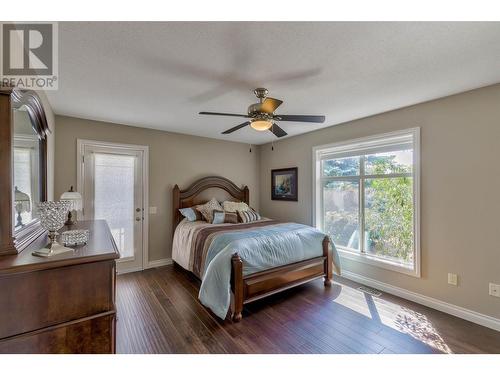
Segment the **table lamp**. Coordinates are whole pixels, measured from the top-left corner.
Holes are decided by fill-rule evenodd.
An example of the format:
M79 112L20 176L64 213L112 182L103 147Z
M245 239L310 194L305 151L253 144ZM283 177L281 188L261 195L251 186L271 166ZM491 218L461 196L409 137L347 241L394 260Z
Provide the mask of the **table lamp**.
M30 199L29 195L19 190L17 186L15 186L14 197L15 209L17 213L17 220L16 227L19 226L23 226L22 217L21 218L21 213L30 211Z
M61 201L68 201L70 205L67 220L64 225L70 226L76 224L76 220L77 219L73 220L72 215L72 210L78 211L82 211L82 198L81 194L73 190L73 186L71 186L69 191L63 193L60 198Z

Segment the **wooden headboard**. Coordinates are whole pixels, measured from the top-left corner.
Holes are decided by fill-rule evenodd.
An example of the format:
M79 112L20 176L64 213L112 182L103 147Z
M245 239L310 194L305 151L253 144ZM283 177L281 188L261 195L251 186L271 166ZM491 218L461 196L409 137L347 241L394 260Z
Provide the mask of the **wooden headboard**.
M173 229L172 236L175 231L175 229L182 219L182 216L179 211L180 208L192 207L192 206L205 203L207 200L202 193L210 189L221 190L228 194L232 200L244 202L249 204L249 190L247 186L240 188L230 180L223 177L215 176L208 176L200 179L196 181L185 190L181 190L177 184L173 187Z

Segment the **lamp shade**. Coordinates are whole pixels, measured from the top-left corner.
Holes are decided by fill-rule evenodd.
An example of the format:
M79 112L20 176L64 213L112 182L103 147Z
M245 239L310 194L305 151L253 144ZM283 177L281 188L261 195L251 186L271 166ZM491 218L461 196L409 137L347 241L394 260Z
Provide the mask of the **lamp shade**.
M70 210L82 211L82 197L80 193L73 190L73 186L71 186L70 190L66 192L63 193L60 198L61 201L68 201L70 204Z
M30 199L29 195L19 190L17 186L15 186L14 196L14 200L16 205L16 209L20 212L26 212L30 211Z

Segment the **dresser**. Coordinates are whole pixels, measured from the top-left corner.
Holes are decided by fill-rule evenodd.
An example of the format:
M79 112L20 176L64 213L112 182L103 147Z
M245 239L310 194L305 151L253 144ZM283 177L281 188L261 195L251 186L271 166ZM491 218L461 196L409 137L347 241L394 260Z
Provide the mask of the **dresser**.
M44 247L47 242L46 236L41 236L19 254L0 257L0 353L115 353L116 312L115 303L115 260L119 258L119 253L108 226L104 220L79 222L70 229L90 229L89 243L76 247L74 253L65 253L49 258L36 257L31 254L32 250ZM69 229L65 227L58 232Z

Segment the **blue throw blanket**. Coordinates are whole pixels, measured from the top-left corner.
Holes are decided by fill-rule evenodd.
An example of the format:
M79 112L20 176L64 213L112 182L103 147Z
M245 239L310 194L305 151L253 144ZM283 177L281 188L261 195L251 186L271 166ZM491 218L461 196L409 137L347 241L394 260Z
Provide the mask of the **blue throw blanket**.
M243 259L243 274L246 275L272 268L324 255L323 254L322 242L325 236L322 232L309 226L295 223L283 223L259 228L218 234L208 248L199 296L201 302L212 310L220 319L225 319L230 306L230 297L231 257L236 253ZM335 272L340 274L340 261L338 253L332 241L333 255L333 264Z

